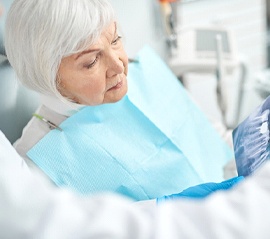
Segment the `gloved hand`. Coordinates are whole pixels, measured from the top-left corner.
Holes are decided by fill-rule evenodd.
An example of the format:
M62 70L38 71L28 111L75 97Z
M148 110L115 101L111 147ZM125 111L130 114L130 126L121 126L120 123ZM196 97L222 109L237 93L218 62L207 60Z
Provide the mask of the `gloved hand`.
M245 178L242 176L238 176L240 177L235 177L220 183L205 183L190 187L177 194L173 194L168 196L164 196L159 198L157 198L157 203L160 203L164 201L169 200L180 198L193 198L200 199L205 197L216 191L221 190L226 190L231 188L236 184Z

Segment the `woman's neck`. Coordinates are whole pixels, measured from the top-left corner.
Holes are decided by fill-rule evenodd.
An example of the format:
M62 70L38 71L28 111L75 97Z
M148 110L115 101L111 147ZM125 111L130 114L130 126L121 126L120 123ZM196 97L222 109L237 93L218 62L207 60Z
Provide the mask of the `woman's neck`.
M56 112L57 113L68 117L74 114L80 110L82 108L86 106L84 105L77 104L75 103L62 101L61 99L57 98L54 96L44 95L42 94L40 95L41 103L44 105L48 108Z

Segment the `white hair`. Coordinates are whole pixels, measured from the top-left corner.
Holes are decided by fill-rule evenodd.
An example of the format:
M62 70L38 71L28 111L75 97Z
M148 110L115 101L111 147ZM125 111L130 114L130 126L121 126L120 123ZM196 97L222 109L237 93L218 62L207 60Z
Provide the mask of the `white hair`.
M114 12L111 6L107 0L14 0L7 15L5 30L5 46L7 56L18 77L22 84L31 89L46 95L53 95L59 98L63 98L57 89L58 85L57 74L62 58L81 51L93 44L99 37L103 29L109 25L114 19Z

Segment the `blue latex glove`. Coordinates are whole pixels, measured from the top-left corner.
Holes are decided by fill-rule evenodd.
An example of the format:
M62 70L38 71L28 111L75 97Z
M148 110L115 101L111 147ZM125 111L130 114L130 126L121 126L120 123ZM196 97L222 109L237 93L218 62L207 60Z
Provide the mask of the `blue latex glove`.
M164 196L159 198L157 198L157 203L163 202L163 201L175 199L180 198L193 198L200 199L205 197L216 191L221 190L227 190L231 188L236 184L244 179L243 175L238 177L235 177L220 183L206 183L190 187L177 194L173 194L168 196Z

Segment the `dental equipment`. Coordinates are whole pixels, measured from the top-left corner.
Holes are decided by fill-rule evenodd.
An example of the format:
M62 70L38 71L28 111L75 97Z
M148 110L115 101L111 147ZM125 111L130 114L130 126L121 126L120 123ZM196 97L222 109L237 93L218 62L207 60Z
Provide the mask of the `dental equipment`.
M227 113L230 108L228 104L226 105L227 100L225 87L228 76L233 74L236 69L240 69L242 73L243 77L245 77L244 70L237 54L237 49L235 39L232 31L222 26L196 26L198 27L186 28L182 28L178 33L178 44L177 53L167 60L170 67L179 79L180 78L185 77L185 74L190 73L206 73L214 74L216 77L216 92L217 102L223 122L228 128L232 123L227 120ZM239 112L235 118L239 119ZM242 75L240 81L243 82ZM237 111L240 111L239 105ZM241 99L241 94L238 98ZM234 123L237 120L233 119ZM239 95L241 89L239 89Z
M221 89L223 88L222 85L224 80L223 78L224 72L222 58L223 49L222 40L222 36L219 34L217 34L216 37L216 43L217 61L217 71L216 69L217 81L216 89L217 99L218 105L220 109L222 117L222 122L223 120L224 125L226 125L226 119L225 121L226 113L226 103L224 99L224 90Z
M180 0L159 0L160 5L162 14L163 23L164 29L165 27L166 39L167 43L170 50L171 51L170 54L173 55L178 46L177 39L177 29L176 31L177 25L177 2Z
M215 73L217 68L216 36L219 35L221 36L222 52L222 61L224 69L224 73L229 73L233 71L239 63L236 44L233 33L228 29L223 27L211 26L198 26L191 28L185 28L181 29L178 33L178 43L177 54L173 56L169 59L169 64L174 73L178 76L180 76L188 72L200 72Z

